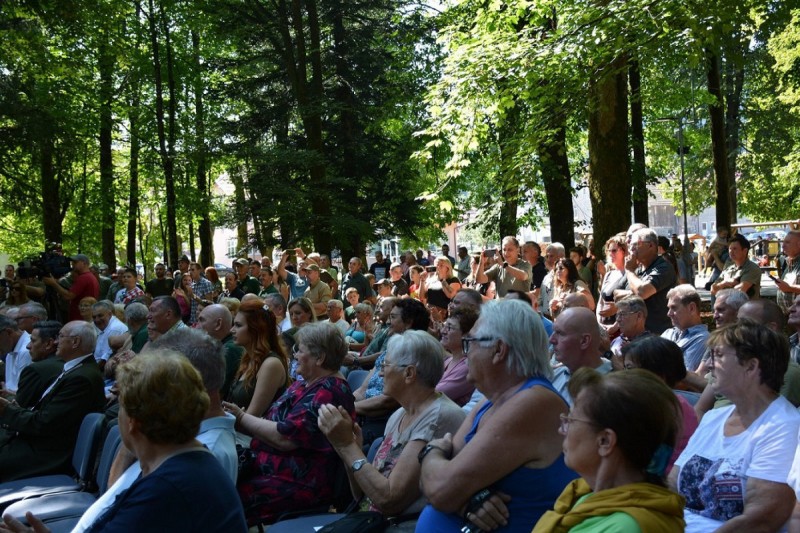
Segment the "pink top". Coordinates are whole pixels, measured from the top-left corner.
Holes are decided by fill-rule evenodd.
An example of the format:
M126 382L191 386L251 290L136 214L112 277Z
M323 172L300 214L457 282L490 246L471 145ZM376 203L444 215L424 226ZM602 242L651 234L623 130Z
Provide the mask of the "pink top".
M463 406L470 399L475 387L470 383L466 379L468 369L466 357L462 357L458 362L453 363L453 357L451 356L445 360L444 367L444 373L436 387L436 391L443 393L460 406Z
M675 462L686 446L690 438L698 426L698 422L696 414L693 407L682 395L676 394L682 412L681 429L677 440L675 449L671 457L667 467L666 472L671 470Z

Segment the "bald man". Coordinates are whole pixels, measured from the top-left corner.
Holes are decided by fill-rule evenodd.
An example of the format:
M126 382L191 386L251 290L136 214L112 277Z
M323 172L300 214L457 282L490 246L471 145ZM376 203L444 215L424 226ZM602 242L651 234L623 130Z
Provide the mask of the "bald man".
M584 367L592 368L604 375L612 370L611 361L602 357L601 346L602 336L595 315L591 310L581 307L567 308L560 313L554 322L550 342L553 347L556 360L563 365L558 367L554 371L553 385L571 406L573 401L567 390L567 385L571 375L578 369Z
M232 320L233 318L228 308L219 304L213 304L203 308L198 317L198 327L223 344L225 351L225 379L220 391L221 398L225 398L236 375L243 353L243 348L235 344L231 332Z

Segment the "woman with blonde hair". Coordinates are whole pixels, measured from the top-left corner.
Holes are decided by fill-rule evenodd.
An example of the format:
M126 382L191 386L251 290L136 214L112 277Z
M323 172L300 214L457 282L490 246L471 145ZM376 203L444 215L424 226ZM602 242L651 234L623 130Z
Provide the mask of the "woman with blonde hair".
M275 318L272 312L264 307L263 301L253 300L242 303L235 316L231 330L234 343L243 347L244 351L230 391L226 400L243 408L246 412L255 416L261 416L282 393L290 383L288 368L288 358L279 340Z
M439 256L434 261L435 273L431 272L423 272L421 275L421 283L419 295L421 301L427 305L432 314L437 314L440 321L444 319L448 305L462 285L460 281L454 274L452 265L447 257L443 256Z
M94 297L88 296L81 299L79 303L79 309L82 319L88 322L93 322L92 313L92 307L97 301Z

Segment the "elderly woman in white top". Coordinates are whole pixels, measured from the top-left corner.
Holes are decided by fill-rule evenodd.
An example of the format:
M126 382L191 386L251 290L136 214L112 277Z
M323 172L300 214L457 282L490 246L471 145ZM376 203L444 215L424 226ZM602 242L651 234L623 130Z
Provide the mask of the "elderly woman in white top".
M669 485L686 498L685 518L687 532L721 531L779 531L791 515L795 500L792 490L786 482L797 445L800 414L779 392L789 359L788 343L785 338L762 325L743 319L738 323L715 330L709 337L708 344L712 357L713 388L731 401L731 405L712 410L705 415L669 475Z

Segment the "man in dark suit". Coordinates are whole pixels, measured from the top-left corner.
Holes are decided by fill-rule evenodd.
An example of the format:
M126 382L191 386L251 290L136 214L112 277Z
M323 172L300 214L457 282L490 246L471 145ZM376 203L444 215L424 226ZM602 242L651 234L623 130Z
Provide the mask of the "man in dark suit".
M31 357L32 363L23 369L20 376L18 388L15 399L17 404L24 408L31 408L38 402L44 392L63 370L64 361L56 356L57 339L62 327L61 322L45 320L34 323L28 347Z
M64 326L57 338L57 357L64 362L64 369L30 409L26 409L4 398L0 398L0 422L5 430L0 435L0 481L7 481L41 475L73 472L70 463L77 436L82 420L89 412L101 412L105 403L102 374L93 356L96 340L96 333L93 325L84 321L73 321Z

